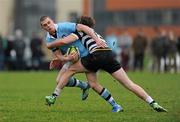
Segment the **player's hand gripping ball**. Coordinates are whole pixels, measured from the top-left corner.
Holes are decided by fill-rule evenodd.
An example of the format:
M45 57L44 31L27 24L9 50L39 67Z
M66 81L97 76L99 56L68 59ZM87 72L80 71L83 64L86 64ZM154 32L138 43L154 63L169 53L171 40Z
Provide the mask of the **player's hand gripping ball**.
M73 58L72 62L74 63L78 61L80 57L79 49L77 47L73 46L72 46L70 47L69 47L66 53L67 56L71 55Z

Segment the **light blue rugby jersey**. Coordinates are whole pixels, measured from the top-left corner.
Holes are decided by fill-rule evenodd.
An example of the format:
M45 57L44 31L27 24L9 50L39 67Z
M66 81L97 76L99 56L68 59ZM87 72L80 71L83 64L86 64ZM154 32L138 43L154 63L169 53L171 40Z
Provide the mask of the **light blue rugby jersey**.
M76 31L76 23L64 22L62 23L55 24L55 28L57 32L57 39L60 39L67 36ZM80 53L80 57L84 57L84 56L88 55L88 51L83 45L80 40L76 40L78 41L75 41L69 44L62 46L59 47L64 55L67 51L67 50L70 46L74 46L78 47ZM55 38L48 33L47 34L46 39L46 43L52 42L56 40L56 38Z

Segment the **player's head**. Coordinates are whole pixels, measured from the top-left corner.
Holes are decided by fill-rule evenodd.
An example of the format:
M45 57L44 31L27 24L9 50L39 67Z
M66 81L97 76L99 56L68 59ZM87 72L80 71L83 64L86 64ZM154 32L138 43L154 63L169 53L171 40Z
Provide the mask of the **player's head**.
M93 28L95 24L95 20L93 18L86 16L81 16L78 20L77 24L78 23L83 24L91 28Z
M55 31L55 28L53 20L49 17L47 16L42 16L40 19L40 23L42 28L48 32L50 32L50 33Z

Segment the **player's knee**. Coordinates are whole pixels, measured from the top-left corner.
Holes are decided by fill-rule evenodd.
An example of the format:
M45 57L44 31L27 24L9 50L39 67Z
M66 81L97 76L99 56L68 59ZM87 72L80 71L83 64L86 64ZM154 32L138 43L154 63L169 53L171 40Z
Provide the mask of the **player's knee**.
M96 82L88 82L88 83L93 90L97 85Z

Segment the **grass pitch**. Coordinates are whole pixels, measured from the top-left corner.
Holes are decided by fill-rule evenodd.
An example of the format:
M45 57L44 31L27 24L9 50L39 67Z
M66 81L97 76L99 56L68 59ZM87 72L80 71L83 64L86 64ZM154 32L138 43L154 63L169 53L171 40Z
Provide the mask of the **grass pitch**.
M125 112L117 113L112 113L110 105L108 104L102 99L91 89L89 97L86 101L81 101L80 94L81 96L81 90L78 88L65 88L62 93L61 96L52 107L45 106L45 102L44 97L51 94L54 89L55 85L55 79L58 72L0 72L0 122L180 122L180 78L179 74L154 74L146 72L142 72L128 73L129 77L134 81L141 86L157 101L164 107L168 109L168 113L158 113L154 111L144 102L138 98L133 94L124 88L119 84L112 79L108 74L103 72L99 73L99 81L104 87L108 88L111 93L116 101L123 106ZM79 74L75 76L81 80L85 80L84 74Z

